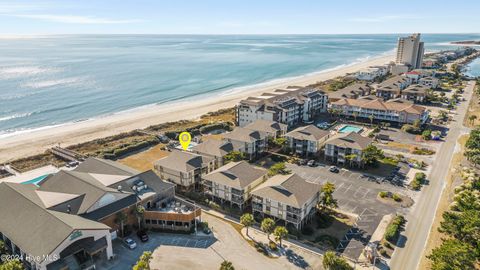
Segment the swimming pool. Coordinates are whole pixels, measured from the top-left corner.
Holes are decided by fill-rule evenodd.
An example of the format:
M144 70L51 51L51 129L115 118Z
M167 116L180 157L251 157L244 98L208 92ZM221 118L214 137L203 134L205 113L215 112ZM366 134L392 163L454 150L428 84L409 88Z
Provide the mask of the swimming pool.
M45 179L45 178L50 175L49 174L43 175L27 181L21 183L24 184L34 184L38 186L38 183Z
M362 128L360 127L348 125L345 125L339 129L338 132L341 133L348 133L353 132L358 133L362 131Z

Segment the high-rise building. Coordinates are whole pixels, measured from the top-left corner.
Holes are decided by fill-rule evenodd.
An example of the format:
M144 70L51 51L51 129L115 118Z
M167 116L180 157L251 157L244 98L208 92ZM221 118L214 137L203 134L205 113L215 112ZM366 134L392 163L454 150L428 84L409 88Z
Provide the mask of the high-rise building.
M421 68L423 59L424 49L424 43L420 41L421 34L417 33L407 37L400 37L398 40L396 62L398 64L404 64L409 66L414 69Z

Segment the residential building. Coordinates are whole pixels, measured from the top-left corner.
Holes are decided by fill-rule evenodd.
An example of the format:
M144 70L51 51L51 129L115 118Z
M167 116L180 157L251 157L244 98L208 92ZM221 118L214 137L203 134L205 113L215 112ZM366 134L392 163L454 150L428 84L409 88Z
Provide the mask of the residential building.
M424 47L424 43L420 41L421 37L420 33L417 33L407 37L401 37L398 39L396 61L397 64L404 64L409 66L414 69L417 68L421 68L423 61Z
M241 127L236 127L234 130L228 133L224 134L224 141L228 142L232 144L234 148L246 155L249 160L254 159L259 156L266 151L268 140L267 133L260 131L256 131Z
M408 66L403 64L397 64L399 63L392 65L391 65L390 69L390 73L393 75L398 75L402 74L406 72L408 72L409 68Z
M325 141L329 138L330 134L329 131L322 130L313 125L306 126L300 127L292 131L288 132L285 136L287 140L287 145L297 154L303 156L309 156L316 155L321 149Z
M364 166L363 162L362 157L364 149L370 145L373 141L373 139L368 137L361 136L360 134L353 132L348 133L339 133L325 142L324 158L331 161L341 165L347 165L351 166L354 165L360 167Z
M158 202L174 198L174 185L163 181L153 171L139 172L117 162L94 158L89 158L72 171L62 170L45 178L36 184L0 183L0 215L0 240L4 241L7 249L14 254L20 255L25 265L30 269L95 269L95 260L100 259L111 259L113 255L112 239L116 238L118 234L127 228L138 228L139 224L145 226L145 220L139 220L135 213L137 207L142 204L146 209L144 217L161 215L163 211L155 206ZM177 213L166 218L170 222L180 222L178 228L185 231L186 225L190 226L201 213L199 208L191 207L193 214ZM121 222L117 219L122 213L124 217Z
M369 97L363 97L365 98L353 99L342 99L331 103L330 107L338 111L340 115L351 117L355 115L358 118L363 118L368 121L371 116L374 121L386 121L399 124L412 123L418 120L422 123L425 123L428 119L429 113L425 107L414 104L413 102L400 99L395 99L384 101L382 99Z
M355 98L353 99L363 96L365 96L370 94L372 89L368 83L362 82L364 83L355 83L343 88L336 91L330 92L328 94L328 100L331 102L344 98Z
M430 90L430 88L426 86L418 84L415 84L408 87L401 92L401 98L407 100L413 101L415 103L424 103Z
M256 166L251 165L245 161L238 162L231 162L202 177L203 179L204 191L206 195L221 201L221 203L227 202L231 205L235 205L241 209L243 209L245 205L250 199L252 190L266 180L268 172L266 169Z
M278 137L283 137L287 131L287 125L273 121L259 119L245 126L246 129L251 129L249 130L264 132L269 137L275 139Z
M407 77L399 75L397 75L379 84L376 90L376 96L379 97L383 98L385 100L392 99L400 97L401 93L401 91L407 87L411 84L411 79Z
M435 89L439 87L440 80L438 78L430 77L426 77L419 79L419 84L430 88L431 89Z
M416 71L417 70L414 70L404 73L404 76L412 80L411 81L411 82L416 83L417 83L420 78L422 77L420 72Z
M309 87L302 88L288 89L278 89L272 92L263 94L255 97L250 97L241 101L237 106L236 111L236 120L238 126L243 127L259 119L273 121L286 124L289 128L303 121L310 121L316 115L327 110L328 97L322 90Z
M166 180L175 184L180 188L189 190L193 188L198 189L200 186L201 176L215 170L215 158L188 152L173 150L170 155L155 162L154 167L161 178Z
M355 78L358 80L368 81L372 81L381 76L380 74L381 70L379 68L375 68L369 67L367 68L365 68L361 69L355 73Z
M192 147L191 151L194 153L205 156L214 158L214 169L224 165L225 161L224 159L227 154L238 149L235 149L232 143L221 140L209 139L197 145Z
M285 221L286 224L290 224L299 230L311 219L316 211L316 206L319 202L320 190L320 185L308 182L296 174L289 174L287 175L275 175L254 189L252 193L252 210L254 214L259 214L263 216L268 216Z

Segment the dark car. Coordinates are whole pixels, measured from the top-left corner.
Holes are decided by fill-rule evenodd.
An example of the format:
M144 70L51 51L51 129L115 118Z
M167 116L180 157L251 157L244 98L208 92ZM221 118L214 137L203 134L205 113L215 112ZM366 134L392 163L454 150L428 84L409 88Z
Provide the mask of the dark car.
M203 229L203 233L207 234L207 235L211 234L211 232L210 228L206 227L204 228Z
M330 172L334 173L338 173L339 171L339 169L335 166L331 166L329 169Z
M139 230L141 231L137 231L137 235L139 239L143 242L147 242L149 239L148 235L147 234L144 230Z

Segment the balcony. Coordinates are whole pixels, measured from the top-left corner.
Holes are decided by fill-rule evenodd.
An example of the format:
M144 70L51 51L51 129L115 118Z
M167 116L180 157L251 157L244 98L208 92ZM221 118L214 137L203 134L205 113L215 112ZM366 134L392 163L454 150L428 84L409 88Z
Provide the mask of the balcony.
M301 209L296 208L289 206L287 206L286 211L295 214L299 215L297 214L301 214Z

